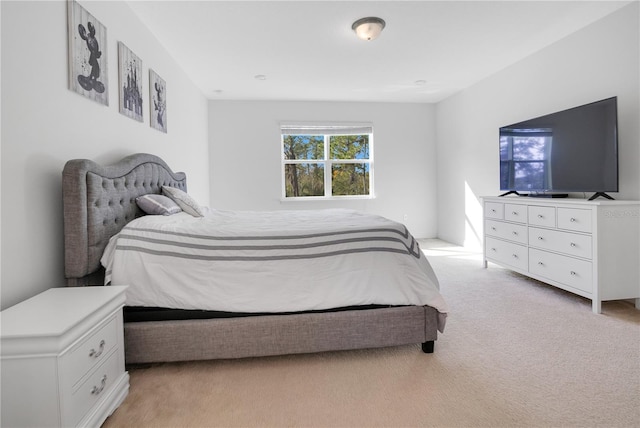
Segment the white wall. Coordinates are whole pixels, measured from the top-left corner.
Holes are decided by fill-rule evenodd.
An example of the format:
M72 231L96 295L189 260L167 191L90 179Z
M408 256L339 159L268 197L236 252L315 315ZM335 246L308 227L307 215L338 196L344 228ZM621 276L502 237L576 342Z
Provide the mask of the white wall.
M101 163L111 163L131 153L146 152L160 155L176 170L187 172L189 190L196 199L207 205L209 194L207 100L126 4L121 2L79 2L108 28L108 75L110 87L109 107L104 106L68 90L67 61L67 6L65 0L38 2L1 1L2 37L2 124L1 219L2 249L1 307L5 308L49 288L64 285L63 262L63 226L61 192L61 174L65 161L74 158L89 158ZM144 119L142 124L118 113L117 41L122 41L143 61ZM168 134L163 134L149 127L148 68L153 68L167 83Z
M351 208L382 215L394 220L404 222L414 236L421 238L436 237L436 174L434 106L425 104L364 103L233 101L209 101L209 129L211 176L211 207L225 209L276 210L284 209L327 208ZM304 121L373 122L374 132L375 200L281 202L281 167L280 126L281 121Z
M617 199L640 199L640 151L639 18L638 1L550 46L437 105L436 116L438 171L438 237L457 244L479 245L482 232L482 216L478 196L499 195L498 127L612 96L618 96L619 134L619 168L620 192L610 194Z

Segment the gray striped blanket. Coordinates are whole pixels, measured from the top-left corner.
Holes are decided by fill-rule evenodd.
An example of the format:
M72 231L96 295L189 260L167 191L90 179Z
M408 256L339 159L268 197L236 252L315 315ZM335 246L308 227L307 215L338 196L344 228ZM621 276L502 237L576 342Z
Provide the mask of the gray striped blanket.
M146 216L133 221L111 240L102 258L107 273L106 283L129 285L126 305L213 310L235 312L289 312L374 304L393 305L429 305L446 314L447 307L439 292L437 278L415 239L402 224L378 216L350 210L328 210L279 211L267 212L207 210L206 215L198 218L182 213L170 216Z

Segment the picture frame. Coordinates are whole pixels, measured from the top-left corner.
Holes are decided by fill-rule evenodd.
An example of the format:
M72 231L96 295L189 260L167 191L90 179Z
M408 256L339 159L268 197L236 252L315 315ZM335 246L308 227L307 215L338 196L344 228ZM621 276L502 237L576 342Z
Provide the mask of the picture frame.
M68 2L68 52L69 74L69 89L81 95L104 105L109 106L108 61L107 49L108 45L106 27L85 9L74 0Z
M132 52L124 43L119 41L118 44L119 96L119 109L120 113L142 123L143 119L143 95L142 82L143 78L142 69L142 62L139 57Z
M149 72L150 113L150 126L164 133L167 133L167 122L166 99L166 82L154 70L150 69Z

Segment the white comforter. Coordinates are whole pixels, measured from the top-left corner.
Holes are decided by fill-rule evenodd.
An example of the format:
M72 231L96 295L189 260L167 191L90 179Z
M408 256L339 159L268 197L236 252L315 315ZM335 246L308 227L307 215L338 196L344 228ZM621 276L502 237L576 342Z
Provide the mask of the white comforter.
M429 305L445 315L448 307L440 294L436 275L415 240L403 225L382 217L349 210L334 210L262 212L207 210L206 215L199 218L183 213L170 216L145 216L131 222L117 235L112 238L101 260L107 271L105 283L129 285L126 304L130 306L147 306L239 312L285 312L315 310L370 304L395 305Z

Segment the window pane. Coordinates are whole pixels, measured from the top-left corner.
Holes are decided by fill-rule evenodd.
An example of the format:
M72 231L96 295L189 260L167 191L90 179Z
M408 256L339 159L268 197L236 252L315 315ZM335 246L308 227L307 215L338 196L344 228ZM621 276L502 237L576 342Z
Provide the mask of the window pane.
M300 164L285 164L285 175L286 197L319 196L324 196L324 164L318 163L304 163Z
M506 161L510 160L510 148L512 145L512 137L501 136L499 140L499 146L500 160L502 161Z
M369 135L340 135L336 136L331 136L329 141L330 143L330 153L331 159L369 159Z
M283 135L283 149L284 159L291 160L320 160L324 159L324 136L310 135Z
M369 195L369 169L370 167L368 163L332 164L332 194L336 196L353 195Z
M511 182L511 177L512 175L510 169L513 163L509 161L500 161L500 189L505 190L510 189L512 185Z
M520 160L524 159L529 160L543 160L547 158L547 152L549 151L551 142L551 137L539 136L537 137L513 137L513 160Z
M543 160L539 162L514 162L514 184L516 189L523 190L530 189L537 190L546 188L545 183L545 169L546 164Z

